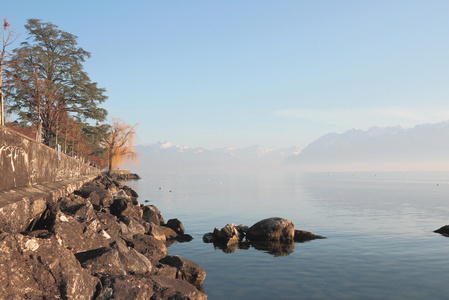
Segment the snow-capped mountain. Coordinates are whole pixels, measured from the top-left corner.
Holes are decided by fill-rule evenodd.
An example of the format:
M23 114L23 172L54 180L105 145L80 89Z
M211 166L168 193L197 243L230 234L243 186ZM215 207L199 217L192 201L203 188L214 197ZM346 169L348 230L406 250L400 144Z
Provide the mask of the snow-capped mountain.
M373 127L366 131L356 129L352 129L341 134L330 133L323 136L307 146L298 154L290 156L285 162L289 164L295 164L309 169L330 167L344 169L358 168L385 169L391 170L400 168L411 169L424 169L433 170L449 168L449 121L435 124L423 124L409 129L405 129L399 126L382 128L378 127Z
M279 167L286 158L300 151L297 147L292 147L284 149L268 149L258 145L245 148L236 148L232 147L212 149L198 148L191 148L187 146L183 146L168 142L159 142L154 144L139 145L134 148L140 155L140 161L138 168L164 170L190 170L223 169L237 169L241 170L257 168L274 168Z

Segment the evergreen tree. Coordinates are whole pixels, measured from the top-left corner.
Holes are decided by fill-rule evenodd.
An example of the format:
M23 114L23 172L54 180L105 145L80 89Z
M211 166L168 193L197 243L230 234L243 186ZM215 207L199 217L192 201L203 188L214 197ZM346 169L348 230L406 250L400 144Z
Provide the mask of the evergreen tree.
M46 23L36 19L29 19L25 28L28 34L26 41L22 43L20 47L14 50L10 66L7 71L7 106L9 110L17 113L20 122L36 126L39 133L42 126L42 136L46 144L54 145L57 141L62 119L67 115L74 118L79 122L87 124L88 120L104 121L107 115L107 111L97 106L106 100L105 89L98 87L96 82L92 82L88 75L83 68L84 61L90 57L90 53L77 46L77 37L69 33L59 30L57 26L50 23Z

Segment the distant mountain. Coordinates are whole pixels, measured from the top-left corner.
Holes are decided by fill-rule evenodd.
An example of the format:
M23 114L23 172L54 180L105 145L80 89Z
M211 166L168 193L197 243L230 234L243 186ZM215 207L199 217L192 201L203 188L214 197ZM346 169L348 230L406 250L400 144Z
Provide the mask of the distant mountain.
M154 144L139 145L134 148L140 155L139 169L161 171L186 171L235 170L278 168L287 157L299 152L299 148L293 147L278 150L274 149L268 149L257 145L245 148L232 148L234 147L212 149L198 148L192 148L185 146L178 145L168 142L161 142Z
M285 164L293 165L310 170L328 170L332 169L349 170L361 169L380 170L449 170L449 121L435 124L423 124L409 129L405 129L399 126L382 128L373 127L366 131L354 129L345 132L341 134L331 133L325 135L310 144L299 153L286 158Z

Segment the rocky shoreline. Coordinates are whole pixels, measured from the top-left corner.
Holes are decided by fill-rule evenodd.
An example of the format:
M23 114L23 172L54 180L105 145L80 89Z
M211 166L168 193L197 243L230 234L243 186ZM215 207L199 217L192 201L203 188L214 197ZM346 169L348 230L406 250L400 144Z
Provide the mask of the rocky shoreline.
M117 181L131 179L113 178L101 175L70 195L48 204L45 212L31 223L26 232L14 233L0 232L0 292L3 298L12 299L207 299L202 284L206 275L205 270L193 262L178 256L167 256L167 244L176 240L188 241L193 238L185 233L182 223L175 218L165 222L160 211L153 205L141 205L137 200L138 195L135 191Z
M112 180L120 181L133 180L137 180L142 178L137 174L133 173L113 173L109 176Z

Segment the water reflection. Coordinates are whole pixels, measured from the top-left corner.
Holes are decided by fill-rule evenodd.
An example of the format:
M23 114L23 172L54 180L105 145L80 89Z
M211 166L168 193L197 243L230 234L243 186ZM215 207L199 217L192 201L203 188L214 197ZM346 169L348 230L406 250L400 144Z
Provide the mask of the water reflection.
M257 243L243 242L228 244L214 242L213 245L215 249L219 249L226 253L234 253L238 249L243 250L247 250L251 248L251 247L257 250L263 251L275 257L283 256L287 256L294 252L295 242L287 243L276 242L264 243Z

